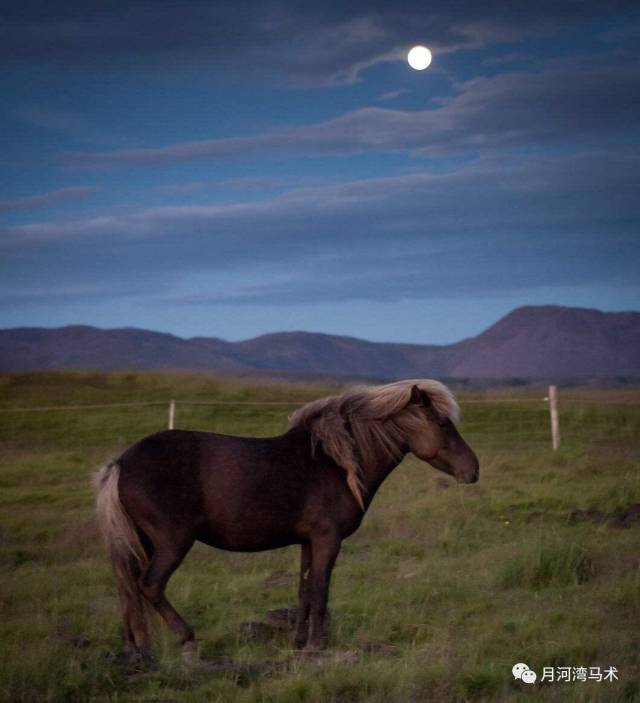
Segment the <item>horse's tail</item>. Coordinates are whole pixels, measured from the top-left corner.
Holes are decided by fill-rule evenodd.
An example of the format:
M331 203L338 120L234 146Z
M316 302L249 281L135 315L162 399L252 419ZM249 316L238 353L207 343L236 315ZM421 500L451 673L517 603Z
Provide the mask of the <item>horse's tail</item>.
M96 491L96 510L99 527L107 546L118 583L118 587L122 600L135 603L142 611L146 611L148 603L139 588L138 579L148 564L149 558L140 539L139 533L120 501L118 485L120 473L120 465L113 461L94 475L93 484Z

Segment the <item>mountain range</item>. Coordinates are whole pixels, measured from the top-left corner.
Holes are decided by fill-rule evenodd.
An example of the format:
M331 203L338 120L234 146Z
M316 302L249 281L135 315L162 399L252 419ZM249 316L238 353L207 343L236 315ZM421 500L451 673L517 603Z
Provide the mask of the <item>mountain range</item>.
M0 369L10 371L88 369L177 369L257 372L269 371L378 378L428 377L480 379L524 379L640 377L640 312L606 312L590 309L555 306L527 306L517 308L480 334L449 345L427 345L372 342L350 337L306 332L285 332L269 334L238 342L206 337L181 338L174 335L134 328L104 329L82 325L53 328L25 327L0 330Z

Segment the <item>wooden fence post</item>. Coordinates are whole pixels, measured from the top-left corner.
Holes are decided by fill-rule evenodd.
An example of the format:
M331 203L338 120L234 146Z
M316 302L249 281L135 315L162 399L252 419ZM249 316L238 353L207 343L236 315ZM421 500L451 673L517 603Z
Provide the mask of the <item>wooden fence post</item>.
M175 400L171 400L169 406L169 410L168 429L173 431L174 427L175 413Z
M549 403L552 440L552 447L554 451L557 451L560 445L560 434L558 410L557 397L557 388L554 384L549 387Z

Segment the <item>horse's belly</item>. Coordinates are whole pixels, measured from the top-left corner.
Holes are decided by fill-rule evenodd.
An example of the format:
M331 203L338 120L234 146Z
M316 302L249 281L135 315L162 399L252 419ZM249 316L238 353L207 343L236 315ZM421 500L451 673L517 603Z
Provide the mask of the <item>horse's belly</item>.
M204 513L196 538L216 548L238 551L261 551L301 542L298 528L304 508L299 485L288 486L286 481L276 482L270 473L266 477L256 469L253 473L237 472L231 476L229 471L212 473L204 491Z
M264 529L260 529L255 524L239 525L228 525L222 526L214 523L203 526L198 532L196 537L199 541L216 548L232 551L256 552L279 548L300 542L299 538L291 530Z

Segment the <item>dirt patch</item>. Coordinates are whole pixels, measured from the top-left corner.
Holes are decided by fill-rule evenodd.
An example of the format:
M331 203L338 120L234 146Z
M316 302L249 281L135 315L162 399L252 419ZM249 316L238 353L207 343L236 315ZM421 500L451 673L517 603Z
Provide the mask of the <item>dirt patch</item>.
M86 649L92 645L91 639L85 636L70 636L60 635L58 638L60 641L74 648L81 649Z
M640 503L636 503L622 509L609 513L604 512L595 507L591 507L585 510L577 509L568 514L567 519L567 524L574 524L583 520L589 520L595 524L605 524L609 527L620 529L625 529L640 524Z
M382 654L391 656L400 655L400 648L392 643L376 640L368 640L362 639L358 641L358 646L361 651L365 653Z
M295 574L282 570L276 570L265 579L263 583L266 588L271 588L281 586L288 586L295 582Z
M270 661L256 662L240 662L228 656L219 656L200 660L196 666L205 671L212 673L231 674L236 685L240 687L247 687L250 683L252 679L274 668L274 664Z
M271 641L277 635L281 634L282 629L267 623L258 621L241 622L238 626L238 637L243 642L261 642L263 643Z
M640 524L640 504L634 504L624 509L612 513L610 526L618 528L626 528L636 524Z
M265 622L274 628L285 631L292 631L295 627L298 609L294 607L290 608L282 608L269 610L266 615ZM325 624L328 629L331 621L331 611L327 609L325 617Z
M265 622L274 628L285 631L293 630L295 626L297 615L297 608L280 608L269 610L266 615Z

